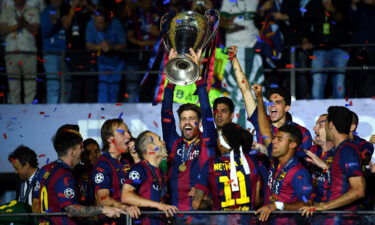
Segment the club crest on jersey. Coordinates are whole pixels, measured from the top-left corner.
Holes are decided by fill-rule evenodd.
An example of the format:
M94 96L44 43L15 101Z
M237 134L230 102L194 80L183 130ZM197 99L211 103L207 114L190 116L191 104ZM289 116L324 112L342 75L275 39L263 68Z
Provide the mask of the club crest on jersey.
M38 181L35 182L34 191L38 191L40 188L40 182Z
M103 182L104 178L104 174L103 173L99 173L97 175L96 173L94 180L96 181L94 182L98 184L102 182Z
M152 185L154 190L159 191L160 189L159 190L159 185L156 185L154 184Z
M136 181L134 180L139 180L140 179L140 175L137 171L133 171L129 173L129 177L130 179Z
M70 199L74 198L75 194L74 190L72 188L68 188L64 190L64 193L65 197Z

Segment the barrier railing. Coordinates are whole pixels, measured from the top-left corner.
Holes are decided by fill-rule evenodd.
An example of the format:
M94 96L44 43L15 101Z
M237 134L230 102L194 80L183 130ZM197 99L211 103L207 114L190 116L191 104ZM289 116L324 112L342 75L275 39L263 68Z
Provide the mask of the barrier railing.
M303 221L303 224L315 224L318 222L324 222L332 219L336 221L336 224L348 224L351 220L351 224L375 224L375 211L345 211L333 210L331 211L316 211L313 216L307 217L302 217L300 211L276 211L272 212L270 218L266 223L261 223L264 225L273 223L279 219L284 219L295 220L300 222ZM187 217L190 224L200 224L215 221L225 222L230 220L232 224L247 224L242 221L257 221L257 218L255 214L255 210L250 211L178 211L175 215L169 219L176 222L172 224L180 224L175 220L182 221L179 218ZM0 214L0 222L2 217L40 217L67 216L66 212L57 212L55 213L6 213ZM165 213L161 211L142 211L142 215L146 217L149 216L157 217L159 215L164 215ZM133 220L130 216L126 215L125 221L126 225L139 224L139 221ZM233 223L233 218L237 219L238 223ZM190 220L188 217L194 218ZM237 217L233 216L237 215Z
M68 71L66 62L66 55L73 53L91 53L93 52L74 50L68 50L64 51L45 51L41 53L56 54L61 56L60 66L63 70L52 73L40 72L36 72L35 75L58 75L60 79L60 103L66 103L64 92L65 92L65 88L66 77L79 75L82 76L91 76L100 74L102 72L96 71ZM308 72L313 69L310 67L296 67L296 50L303 48L300 46L287 46L286 48L290 49L290 65L293 65L289 68L279 68L273 69L265 68L263 71L267 73L275 71L280 72L286 72L290 73L290 88L291 96L295 98L296 94L296 72ZM319 69L314 69L314 71L331 71L343 69L347 71L364 71L375 70L375 66L369 66L365 65L363 66L332 67L330 67ZM350 44L340 45L341 48L350 48L371 47L375 47L375 43L367 43L363 44ZM123 70L125 71L109 72L112 74L124 74L128 73L135 74L145 74L146 70ZM146 53L150 53L150 50L126 50L118 54ZM10 73L4 72L0 72L0 76L4 75L11 76L21 76L21 74ZM18 51L12 53L37 54L34 52L24 52ZM160 71L153 70L149 73L156 74ZM0 54L10 54L8 53L0 52Z

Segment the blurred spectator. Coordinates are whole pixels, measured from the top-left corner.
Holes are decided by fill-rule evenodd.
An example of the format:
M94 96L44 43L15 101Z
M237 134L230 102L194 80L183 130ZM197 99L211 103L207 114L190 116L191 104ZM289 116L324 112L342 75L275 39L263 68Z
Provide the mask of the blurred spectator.
M351 98L360 97L370 97L375 96L375 91L374 87L375 79L375 70L366 70L365 68L369 66L375 66L375 46L370 47L364 46L362 47L358 47L352 48L351 55L349 62L349 66L363 67L364 69L360 71L357 70L349 71L346 78L346 96ZM370 28L375 26L375 1L367 0L353 0L349 18L351 18L353 26L353 43L358 44L375 43L375 29Z
M86 72L91 71L95 72L96 67L95 58L90 56L90 54L85 51L85 37L87 24L91 17L91 14L95 9L94 5L88 0L72 0L71 6L65 10L63 10L62 24L66 31L66 40L68 51L73 51L67 53L66 62L70 72ZM86 75L80 75L74 74L71 78L71 83L70 102L88 102L92 103L97 101L97 80L96 76Z
M14 104L21 104L21 81L23 77L24 103L28 104L32 103L36 93L36 67L37 63L36 58L36 49L35 36L38 32L39 26L39 11L35 8L30 7L26 5L26 0L14 0L14 6L4 8L1 13L0 20L0 29L5 38L6 46L5 48L6 54L5 58L6 62L6 67L9 79L9 95L8 102Z
M98 8L87 26L86 35L86 49L92 51L96 51L98 56L99 81L98 90L98 103L113 103L118 101L121 77L121 73L125 68L125 64L120 56L119 52L125 50L126 46L126 38L124 29L118 20L110 17L106 10Z
M315 99L323 99L329 72L327 71L317 71L313 69L321 69L327 67L346 67L347 63L349 59L349 55L347 51L338 46L349 42L349 30L348 11L350 6L346 0L312 0L306 5L305 21L304 26L306 29L306 35L303 40L303 49L307 50L313 48L312 69L313 78L312 97ZM341 98L345 97L345 68L339 69L330 72L332 76L332 98Z
M302 37L302 16L306 2L308 1L282 0L284 1L272 0L261 0L259 3L258 11L256 19L257 26L260 31L260 41L257 43L260 47L262 56L265 58L264 62L268 62L263 65L273 68L271 69L284 68L290 68L291 59L290 58L292 51L296 57L295 67L306 67L308 63L308 58L306 53L300 49L291 48L291 46L301 45ZM266 73L268 86L275 84L284 88L289 89L290 83L290 78L289 73L279 72L277 70L267 74ZM310 98L308 76L307 72L297 73L297 96L300 98Z
M222 27L225 31L225 37L226 41L225 46L238 46L237 58L238 58L240 64L243 65L246 76L250 83L257 83L262 84L264 81L264 75L262 71L262 60L260 55L256 53L254 47L257 41L258 31L254 24L254 19L258 1L256 0L245 0L243 1L223 1L221 8L221 21ZM234 102L236 107L244 108L243 98L234 76L231 63L228 63L225 69L224 78L222 83L225 91L229 93L231 98ZM246 122L245 113L240 112L239 114L244 116L240 116L238 123L241 125Z
M126 102L139 102L140 92L140 82L144 74L142 73L133 73L130 71L145 70L147 67L151 51L159 32L159 15L152 4L152 0L140 0L137 8L132 12L130 17L127 20L127 34L128 48L132 50L140 50L135 52L131 52L126 55L126 65L125 86L127 95Z
M56 73L63 71L64 63L65 59L61 57L63 51L66 49L65 32L61 22L62 12L63 9L68 7L63 0L51 0L50 4L45 8L41 14L41 30L43 41L43 47L45 63L43 64L46 73L47 83L47 104L54 104L59 103L60 87L60 78Z
M45 0L27 0L26 2L26 6L30 7L35 8L40 12L42 12L45 7ZM2 0L1 3L1 9L4 9L8 7L14 7L14 0Z

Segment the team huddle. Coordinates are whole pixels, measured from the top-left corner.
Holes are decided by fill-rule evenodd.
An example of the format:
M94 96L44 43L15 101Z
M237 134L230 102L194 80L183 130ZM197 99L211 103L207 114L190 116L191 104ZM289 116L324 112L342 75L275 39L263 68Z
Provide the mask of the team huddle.
M196 83L200 106L193 104L183 104L177 109L179 134L173 112L173 99L174 85L170 83L166 86L161 110L162 136L150 131L144 131L134 139L123 119L109 119L101 127L102 153L99 157L97 142L82 139L77 125L65 125L59 128L53 138L54 147L58 155L58 160L44 166L38 172L33 193L33 212L67 212L69 217L46 217L41 219L40 224L86 224L88 220L81 218L99 215L95 220L103 224L124 224L124 219L119 216L126 213L143 224L206 224L248 224L266 221L276 224L302 224L297 218L286 215L271 216L271 212L278 210L301 210L301 220L320 210L357 210L365 204L365 167L369 164L374 148L372 144L355 135L359 117L346 107L332 106L316 120L314 144L310 132L305 128L294 122L288 112L291 106L291 95L281 88L272 88L267 103L263 102L262 87L256 84L251 87L236 58L236 46L227 49L233 56L232 63L238 86L241 90L248 118L255 128L255 134L232 122L234 115L234 104L229 97L220 97L215 100L211 110L204 80L200 78ZM173 215L179 211L189 211L194 210L220 210L241 211L256 210L255 215L245 214L209 217L200 215ZM339 224L354 223L353 219L327 215L317 219L316 224ZM162 210L166 215L142 215L143 210ZM190 57L199 64L200 53L191 52Z

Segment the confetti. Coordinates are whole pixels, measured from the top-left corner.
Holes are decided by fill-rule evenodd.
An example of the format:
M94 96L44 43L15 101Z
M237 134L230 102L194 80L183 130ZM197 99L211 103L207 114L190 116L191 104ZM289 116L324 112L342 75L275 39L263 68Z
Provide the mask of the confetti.
M253 155L257 154L257 150L253 149L249 151L250 156L251 155Z
M88 116L89 120L91 117L91 113L89 113Z
M261 52L261 49L255 49L256 52Z
M270 88L278 88L280 86L278 84L272 83L271 85L270 83Z
M158 151L161 149L157 147L153 150Z
M300 10L303 14L304 13L308 11L304 8L300 8Z
M171 0L164 0L163 3L163 5L165 5L171 2L169 1Z
M288 68L295 68L295 65L293 64L286 64L285 67Z
M157 128L158 128L158 123L155 121L153 121L154 126Z
M171 119L167 118L163 118L163 122L167 123L171 123L173 121Z
M47 165L49 162L49 158L47 158L46 163Z
M121 112L118 117L120 120L122 118L123 114L123 112Z
M104 172L104 169L100 167L97 167L96 170L100 172Z
M3 136L6 141L7 138L7 134L5 133L3 133Z
M180 19L176 19L176 23L182 23L182 20Z
M39 112L40 115L44 115L46 113L44 112Z
M70 61L69 62L72 60L68 57L66 57L66 61Z
M38 103L38 99L34 99L32 103L33 105Z
M116 106L121 106L123 104L121 103L115 103Z
M37 157L40 158L45 157L47 155L45 154L41 154Z
M38 82L43 82L43 79L39 78L34 79Z
M124 96L124 98L128 98L129 97L128 93L125 93Z
M54 10L52 10L48 13L51 15L55 15L57 12Z
M43 59L38 56L37 55L37 60L43 63L47 62L46 61L46 59Z
M4 95L4 93L2 92L0 92L0 97L3 97Z

